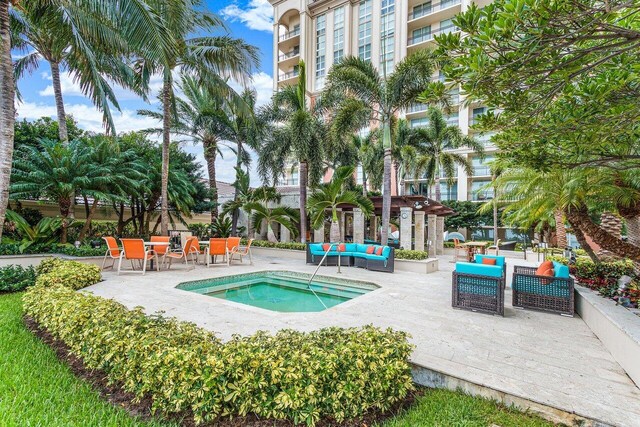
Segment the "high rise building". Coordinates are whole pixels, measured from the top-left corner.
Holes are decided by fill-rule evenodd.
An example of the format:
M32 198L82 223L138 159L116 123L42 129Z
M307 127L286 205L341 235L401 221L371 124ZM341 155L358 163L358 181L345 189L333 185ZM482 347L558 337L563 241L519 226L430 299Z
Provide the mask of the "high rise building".
M298 83L298 62L304 59L307 69L307 85L310 97L318 96L324 86L326 77L332 65L345 56L353 55L370 61L380 70L391 72L396 64L408 55L418 50L435 46L434 35L458 31L451 19L456 15L470 6L472 0L269 0L274 9L274 35L273 39L274 61L274 91L283 86ZM485 112L485 107L481 104L463 105L463 98L457 89L453 89L450 94L457 108L445 118L451 124L457 124L464 134L471 134L484 143L486 152L484 161L477 158L467 148L458 151L469 157L473 166L473 173L469 176L463 168L458 168L453 186L441 181L441 200L461 200L484 201L493 197L492 191L481 190L491 179L491 173L487 163L493 159L496 149L490 141L490 133L480 134L470 128L477 116ZM412 127L426 124L427 106L416 103L403 114ZM404 182L404 194L434 195L424 179L415 180L409 179ZM474 0L478 6L485 6L491 0ZM291 182L295 180L286 172L284 182ZM435 72L434 80L443 79L442 74ZM297 171L294 167L286 171Z

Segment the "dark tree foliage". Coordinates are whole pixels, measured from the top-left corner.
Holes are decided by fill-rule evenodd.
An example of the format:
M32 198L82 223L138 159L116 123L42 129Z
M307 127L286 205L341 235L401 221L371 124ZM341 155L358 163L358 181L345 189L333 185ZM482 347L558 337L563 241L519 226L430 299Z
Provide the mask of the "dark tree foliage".
M481 204L468 201L443 201L442 204L456 210L456 215L449 216L445 217L445 229L472 228L483 226L493 225L493 212L483 213L478 212ZM499 227L503 224L499 221Z

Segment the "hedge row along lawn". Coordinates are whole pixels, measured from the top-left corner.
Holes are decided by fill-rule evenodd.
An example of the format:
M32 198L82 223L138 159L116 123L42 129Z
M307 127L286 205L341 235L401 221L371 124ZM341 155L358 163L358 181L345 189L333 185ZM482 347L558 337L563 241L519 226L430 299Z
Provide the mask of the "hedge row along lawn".
M257 247L272 248L292 250L305 251L306 249L306 244L297 242L273 242L261 240L254 240L251 246ZM428 252L424 251L411 250L395 249L395 259L402 260L423 260L428 258ZM243 244L247 244L247 241L243 239Z

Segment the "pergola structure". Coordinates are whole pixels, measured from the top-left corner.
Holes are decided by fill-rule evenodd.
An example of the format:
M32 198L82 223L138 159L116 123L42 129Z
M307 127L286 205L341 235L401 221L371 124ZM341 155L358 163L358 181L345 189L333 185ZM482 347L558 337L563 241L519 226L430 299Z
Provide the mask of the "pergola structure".
M400 247L406 249L425 250L425 240L432 254L442 254L444 247L444 217L456 214L452 209L424 196L418 195L408 196L391 196L391 216L398 216L400 225L399 236ZM366 238L376 241L379 241L378 230L378 218L382 212L382 196L370 197L374 207L374 215L370 216L369 233L366 233L366 220L362 210L351 205L343 205L339 216L342 236L344 240L346 224L346 214L350 212L353 216L352 222L353 230L353 241L357 243L363 243ZM324 229L314 231L314 241L324 241Z

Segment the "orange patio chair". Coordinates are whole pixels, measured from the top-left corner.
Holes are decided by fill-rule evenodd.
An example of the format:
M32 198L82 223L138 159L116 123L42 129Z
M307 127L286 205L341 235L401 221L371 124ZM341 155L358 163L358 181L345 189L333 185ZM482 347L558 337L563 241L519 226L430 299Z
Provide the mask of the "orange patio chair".
M192 242L190 250L190 254L192 255L192 260L195 255L195 258L194 263L198 264L197 263L201 255L206 255L206 251L205 249L200 247L199 241L197 237L192 237Z
M466 247L461 244L459 239L455 238L453 239L454 245L454 261L458 261L459 251L462 251L464 256L466 262L466 260L468 251Z
M253 265L252 255L251 250L251 246L254 239L250 239L247 244L247 245L243 247L237 246L231 251L229 256L230 260L231 261L235 255L239 256L240 262L243 262L243 257L248 256L250 260L250 264Z
M142 274L145 275L147 261L156 260L156 268L159 272L159 262L156 253L152 250L146 250L143 239L137 239L123 238L125 239L120 239L123 245L123 250L121 251L118 268L118 274L120 274L123 259L130 260L133 270L135 270L134 261L141 263L142 270Z
M185 243L184 247L177 251L169 252L165 255L165 259L168 258L169 262L167 269L170 269L173 259L177 259L179 260L183 259L188 266L188 258L190 254L191 247L194 240L193 238L188 238Z
M205 253L207 268L211 265L216 263L216 256L223 256L223 260L229 267L229 253L227 249L227 239L223 238L209 238L209 247L205 249Z
M119 259L120 257L121 250L118 245L115 238L110 236L106 236L108 237L103 237L107 245L107 249L105 253L102 265L102 270L104 270L106 262L108 258L112 259L112 263L108 268L113 268L115 264L115 261Z
M241 238L239 237L229 237L226 239L227 245L227 252L230 254L237 250L240 245ZM232 259L229 259L229 264L231 260Z
M156 245L152 246L151 251L152 249L159 259L162 258L161 262L164 263L166 255L170 250L170 236L151 236L150 239L151 242L158 242L167 243L167 246L161 245Z

